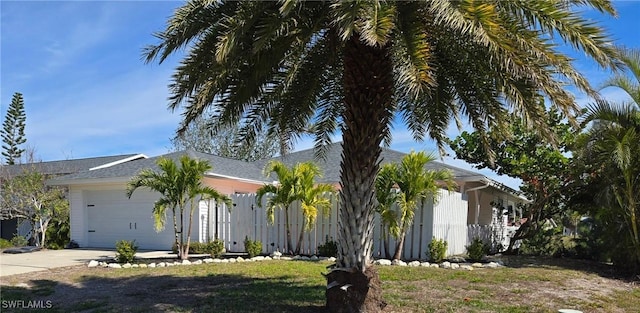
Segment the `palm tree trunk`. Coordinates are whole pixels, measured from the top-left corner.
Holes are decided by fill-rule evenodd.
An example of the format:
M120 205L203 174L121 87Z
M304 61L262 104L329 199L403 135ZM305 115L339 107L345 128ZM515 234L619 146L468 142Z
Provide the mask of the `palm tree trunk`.
M185 255L184 259L188 259L189 250L191 237L192 225L193 218L194 212L194 200L192 199L190 203L190 213L188 226L187 239L185 249Z
M284 213L285 211L285 225L286 233L287 247L285 248L285 252L288 253L292 252L292 246L293 248L292 239L290 225L288 210L288 208L285 208Z
M178 256L179 257L181 256L182 252L182 248L180 242L179 243L178 230L177 223L176 210L175 206L173 207L172 208L172 215L174 231L175 242L177 250Z
M297 241L296 246L295 253L296 255L301 253L302 242L304 238L304 225L300 230L298 238L298 243Z
M406 235L406 230L403 230L400 235L397 242L396 243L395 252L393 258L395 260L400 260L402 257L403 248Z
M380 280L376 271L371 265L374 214L377 202L374 192L375 179L379 169L380 145L384 135L387 131L392 109L393 81L392 66L389 46L371 47L362 42L356 34L345 43L344 70L345 110L343 114L343 152L341 166L341 202L338 220L338 250L337 267L327 275L327 307L330 312L380 312L385 305L383 300Z

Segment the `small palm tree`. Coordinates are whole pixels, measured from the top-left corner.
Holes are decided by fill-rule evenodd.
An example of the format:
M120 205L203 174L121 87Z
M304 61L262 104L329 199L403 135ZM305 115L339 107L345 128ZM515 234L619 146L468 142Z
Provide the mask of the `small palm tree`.
M296 254L300 253L301 244L304 230L311 229L316 220L318 208L328 213L327 209L330 205L330 201L322 195L325 193L334 191L333 186L326 184L315 184L315 178L321 175L320 169L312 162L308 162L298 163L289 169L284 163L277 161L272 161L267 164L264 171L266 176L274 172L278 179L278 183L263 186L258 190L256 195L259 206L262 206L262 200L265 195L271 194L271 196L267 201L266 205L268 222L273 223L275 216L275 209L279 208L284 211L286 236L287 245L285 249ZM299 231L298 241L294 251L292 242L291 225L289 219L289 207L296 201L301 201L301 208L303 212L304 224Z
M380 184L380 187L388 187L391 179L394 183L393 186L397 187L397 191L391 191L397 195L389 197L395 199L398 209L397 211L392 211L391 206L383 212L383 220L388 228L387 230L393 237L397 239L393 259L400 259L402 254L406 233L413 222L416 210L421 202L425 200L437 201L438 192L442 186L446 187L448 190L452 190L455 185L451 171L445 169L437 170L429 170L424 167L429 163L435 160L435 156L422 152L411 152L402 159L400 163L396 164L389 164L384 166L383 176L378 176L380 181L386 181L386 184Z
M192 219L195 208L195 201L198 197L215 199L230 204L230 199L210 187L200 184L205 172L211 169L209 162L202 160L194 160L185 155L180 158L180 167L172 159L161 158L156 162L161 171L157 172L150 169L144 169L129 181L126 193L129 198L133 195L134 191L141 187L145 187L162 195L154 204L153 213L155 227L157 231L164 229L166 220L167 208L171 210L172 215L175 244L178 250L178 257L183 260L188 259L188 255L192 225ZM190 203L187 240L185 244L184 231L184 217L187 203ZM178 215L180 219L180 225L177 220Z
M315 179L321 177L321 172L318 166L312 162L297 163L293 168L294 175L298 177L298 182L296 190L303 214L304 222L304 227L299 229L299 236L295 251L296 254L300 254L304 231L308 231L312 229L315 223L318 214L318 210L322 210L326 217L330 212L331 201L327 196L328 193L333 193L335 190L333 186L329 184L316 184Z
M376 211L380 216L381 222L381 235L383 242L385 257L389 260L391 257L391 251L389 245L389 229L397 227L397 215L393 207L397 202L398 198L398 187L396 184L397 166L394 164L383 164L377 176L375 186L375 192L378 204Z

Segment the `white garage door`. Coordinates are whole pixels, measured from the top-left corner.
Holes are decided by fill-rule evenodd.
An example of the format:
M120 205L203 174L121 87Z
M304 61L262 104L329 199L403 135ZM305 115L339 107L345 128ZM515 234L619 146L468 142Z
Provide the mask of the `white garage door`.
M108 191L87 191L86 197L88 225L88 245L92 247L115 248L115 242L121 240L135 240L140 249L147 249L170 250L173 242L173 230L170 211L168 212L166 228L160 232L155 231L152 211L154 202L158 199L158 195L144 190L136 190L131 199L127 198L124 190L110 190Z

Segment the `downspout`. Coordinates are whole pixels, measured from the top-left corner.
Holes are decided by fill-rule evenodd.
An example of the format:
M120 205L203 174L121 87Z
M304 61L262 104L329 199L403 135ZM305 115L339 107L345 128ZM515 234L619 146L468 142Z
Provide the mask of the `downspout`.
M489 187L489 183L485 185L480 186L472 188L465 190L467 194L472 191L474 191L475 200L476 204L474 220L474 224L478 224L479 215L480 211L480 204L479 199L480 201L479 193L478 191L485 188Z

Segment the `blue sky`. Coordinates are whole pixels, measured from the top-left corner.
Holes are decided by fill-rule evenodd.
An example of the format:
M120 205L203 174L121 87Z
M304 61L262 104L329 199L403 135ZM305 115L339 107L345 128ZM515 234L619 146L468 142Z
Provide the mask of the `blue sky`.
M161 65L154 64L146 65L141 60L142 47L156 42L151 34L164 28L165 21L182 2L177 1L11 1L1 0L0 5L0 112L3 118L14 91L24 94L27 118L27 144L35 148L37 156L43 161L129 153L143 153L151 157L167 152L171 145L169 141L180 120L179 112L172 113L166 108L168 93L167 85L178 59L174 57ZM618 44L640 48L640 1L615 1L619 15L618 19L606 18L596 12L584 12L589 17L601 21ZM397 125L394 130L392 148L400 151L421 150L434 151L432 141L414 142L403 126ZM576 53L577 67L597 86L608 74ZM513 187L518 187L518 180L498 176L488 171L481 172ZM471 168L462 161L445 158L445 163L465 168ZM311 140L301 140L296 145L296 150L312 147ZM604 90L603 94L612 98L622 98L617 90ZM578 102L584 104L590 101L582 95L577 95ZM458 130L451 126L450 135L456 135Z

